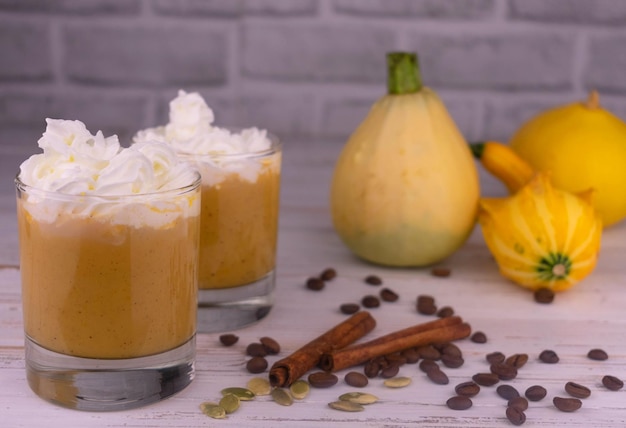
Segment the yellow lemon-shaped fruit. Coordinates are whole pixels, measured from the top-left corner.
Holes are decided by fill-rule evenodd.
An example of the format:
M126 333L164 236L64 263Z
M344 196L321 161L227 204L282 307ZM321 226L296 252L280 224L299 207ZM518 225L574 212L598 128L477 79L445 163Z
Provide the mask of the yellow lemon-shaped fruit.
M591 188L595 190L593 204L601 216L604 226L615 224L626 217L626 138L626 124L616 116L600 106L597 92L592 91L587 102L579 102L557 107L540 113L522 126L513 136L510 142L512 148L536 170L550 172L552 181L556 187L575 193Z

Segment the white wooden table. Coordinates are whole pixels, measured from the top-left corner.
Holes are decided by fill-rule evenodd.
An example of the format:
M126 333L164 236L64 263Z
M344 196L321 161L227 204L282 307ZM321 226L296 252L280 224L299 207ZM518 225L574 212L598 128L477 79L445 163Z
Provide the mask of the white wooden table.
M190 387L166 401L136 410L110 413L89 413L59 408L40 399L30 391L25 378L17 245L12 178L25 154L1 155L0 252L0 427L204 427L208 426L269 427L351 426L498 427L512 426L505 418L505 401L496 394L495 387L483 387L472 408L464 411L451 411L444 403L454 392L454 386L478 372L489 371L484 356L489 352L526 353L531 357L516 379L509 382L521 392L537 383L549 390L546 399L530 404L524 427L626 427L626 389L612 393L601 385L602 376L610 374L626 380L626 223L605 231L600 261L594 273L570 292L559 294L552 305L535 304L530 293L502 279L477 229L463 249L440 265L453 270L449 278L432 277L429 269L387 269L366 264L351 255L332 230L327 204L328 186L339 145L287 144L285 148L281 220L280 224L277 297L274 309L261 323L235 332L241 339L230 349L219 345L218 334L198 336L197 376ZM418 294L432 294L439 305L451 305L474 329L486 332L489 342L480 345L465 339L457 343L464 353L465 364L458 369L444 369L450 378L450 385L434 385L414 364L401 367L400 375L413 378L411 386L395 390L384 387L381 378L372 379L365 390L381 398L361 413L343 413L326 406L342 393L354 390L343 382L344 370L337 385L328 389L313 389L309 397L288 407L279 406L265 396L244 404L225 420L212 420L199 411L200 402L218 400L222 387L243 386L252 376L245 370L245 345L267 335L281 342L283 350L279 356L269 358L271 364L346 318L337 310L340 303L360 300L363 295L379 291L362 282L367 274L375 274L400 295L400 300L371 310L378 323L370 338L434 318L416 314L415 299ZM593 391L576 413L562 413L552 405L553 396L567 396L563 388L568 380L587 385ZM321 293L304 288L305 280L332 265L339 274ZM538 361L540 351L551 348L560 356L560 363L552 366ZM602 348L610 354L607 361L591 361L585 356L590 348ZM488 182L486 188L498 189Z

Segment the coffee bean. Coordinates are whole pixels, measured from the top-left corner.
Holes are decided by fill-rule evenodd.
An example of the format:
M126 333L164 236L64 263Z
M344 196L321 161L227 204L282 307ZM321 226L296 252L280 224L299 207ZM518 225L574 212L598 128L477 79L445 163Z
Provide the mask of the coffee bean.
M255 374L264 372L268 368L268 362L264 357L256 356L248 360L246 364L246 369L247 367L248 372Z
M447 342L440 345L439 349L441 353L446 355L458 357L462 357L462 352L460 348L456 345L455 344L450 342Z
M279 343L277 341L270 337L262 337L261 339L260 337L260 342L267 353L267 354L271 355L275 355L279 353L281 348L280 347Z
M377 377L381 369L379 363L375 360L371 360L364 364L364 374L369 378L373 378Z
M493 363L490 367L491 372L497 375L500 380L510 380L514 379L517 375L517 369L513 366L503 363Z
M452 307L448 306L444 306L437 311L436 314L438 317L443 318L450 317L454 315L454 311Z
M421 358L427 360L439 360L441 356L441 355L440 351L436 349L433 345L425 345L423 346L418 346L417 350Z
M473 381L482 386L492 386L496 384L500 381L499 377L496 374L492 373L478 373L472 376Z
M490 364L497 363L502 363L504 362L506 357L503 353L499 352L495 351L497 352L493 352L486 355L486 359Z
M451 272L451 269L441 267L431 268L431 273L433 276L440 277L446 277L450 276Z
M223 334L219 336L219 338L220 342L225 346L231 346L235 344L239 339L239 337L234 334Z
M399 299L399 295L395 292L389 288L385 288L381 290L380 295L380 296L383 301L390 302L394 302L398 300Z
M548 364L555 364L559 362L559 358L555 351L549 350L545 350L540 353L539 357L540 361L541 361Z
M438 365L435 361L431 360L422 360L419 365L420 370L426 373L432 370L440 370L439 366Z
M353 387L357 387L359 388L367 386L369 381L367 377L363 374L355 371L351 371L345 375L344 380L347 384Z
M470 340L475 343L483 344L487 342L487 337L485 333L481 331L477 331L471 335Z
M458 395L450 398L446 402L448 407L453 410L466 410L472 407L472 402L470 398L463 396Z
M396 352L396 353L386 355L385 357L387 361L391 364L404 365L407 361L405 357L400 352Z
M591 390L583 385L573 382L567 382L564 389L570 395L576 398L588 398L591 394Z
M520 397L520 395L516 388L508 384L502 384L504 385L499 385L496 390L496 393L501 397L507 400L510 400L514 398Z
M396 376L399 372L400 365L398 364L392 364L387 367L383 368L380 373L380 376L386 379L388 379Z
M402 354L406 360L406 363L410 364L414 364L418 362L420 358L419 352L414 348L410 348L405 350L404 351L403 349Z
M322 290L325 286L325 282L322 279L314 277L310 277L306 282L306 287L311 290L316 291Z
M462 357L458 356L454 356L446 354L442 354L441 356L441 360L442 364L449 368L457 368L461 367L464 363L464 359Z
M519 396L520 397L515 397L509 400L507 404L508 407L514 407L522 411L524 411L528 409L528 401L525 397Z
M553 402L554 406L559 410L565 412L574 412L582 407L582 400L575 398L570 398L554 397Z
M620 379L614 376L610 375L605 375L602 379L602 384L608 389L612 391L616 391L622 389L624 385L624 382Z
M439 369L432 369L426 372L427 377L433 382L433 383L441 385L446 385L449 383L449 379L447 375L442 371Z
M359 311L360 309L360 305L355 303L346 303L340 305L340 310L343 314L350 315L355 313Z
M534 385L528 388L527 388L524 395L525 395L527 399L534 402L542 400L547 394L547 390L543 387L539 385Z
M603 361L608 359L608 355L604 350L600 349L591 349L588 353L587 355L589 359L600 361Z
M476 395L480 392L480 386L476 383L472 381L467 381L456 385L455 390L456 394L461 396L472 397Z
M374 285L377 286L382 284L383 282L381 278L375 275L368 275L364 280L364 282L370 285Z
M327 268L320 274L320 278L325 281L329 281L333 279L337 276L337 273L335 269L331 268Z
M526 416L523 410L521 410L515 407L507 407L506 412L506 416L509 421L512 425L519 426L524 424L526 420Z
M521 368L525 365L528 360L528 356L529 355L521 353L523 354L514 354L505 359L505 364L515 367L516 369L520 369Z
M253 342L248 345L246 349L246 353L248 356L257 357L264 357L268 354L265 348L261 343L257 342Z
M434 302L435 302L433 297L428 295L420 295L417 299L416 306L417 312L423 315L433 315L437 312L437 308Z
M534 291L534 299L537 303L548 304L552 303L554 299L555 295L553 291L552 290L548 288L543 287Z
M361 303L364 307L369 308L376 308L380 306L380 301L376 296L372 295L367 295L362 299Z
M332 386L336 384L338 380L337 376L331 373L327 372L319 371L321 372L317 372L311 373L308 377L308 381L311 386L318 388L327 388Z

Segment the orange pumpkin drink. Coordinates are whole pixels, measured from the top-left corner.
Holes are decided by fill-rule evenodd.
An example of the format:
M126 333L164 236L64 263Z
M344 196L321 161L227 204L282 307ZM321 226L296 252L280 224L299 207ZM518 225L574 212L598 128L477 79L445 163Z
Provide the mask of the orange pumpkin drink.
M178 158L171 148L161 143L148 142L121 149L116 137L105 138L101 133L92 136L80 121L48 120L47 129L39 143L44 153L33 156L23 163L16 181L27 375L31 387L39 396L63 406L86 410L116 410L133 407L161 399L185 387L192 380L195 345L200 209L200 177L197 171Z
M276 261L281 155L281 145L277 139L263 130L252 128L235 131L213 126L214 114L199 94L181 91L170 104L170 120L167 125L140 131L134 138L135 142L154 140L165 142L196 167L202 176L202 198L200 252L198 332L212 332L230 330L259 320L266 316L273 304L274 276Z

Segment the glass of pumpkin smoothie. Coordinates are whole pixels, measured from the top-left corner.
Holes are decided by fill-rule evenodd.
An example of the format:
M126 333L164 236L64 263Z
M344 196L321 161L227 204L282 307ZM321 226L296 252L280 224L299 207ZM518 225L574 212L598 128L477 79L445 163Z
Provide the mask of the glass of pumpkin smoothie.
M152 140L163 141L175 149L180 157L192 163L202 175L202 194L198 310L198 333L218 332L239 328L264 318L272 308L275 280L281 161L281 143L275 136L256 128L233 130L213 126L214 114L199 94L180 91L177 97L170 102L169 123L164 126L142 130L133 138L136 143Z
M104 138L101 133L92 136L80 121L49 120L46 132L38 142L44 153L34 155L22 164L16 182L27 378L32 390L44 399L66 407L92 411L118 410L136 407L160 400L181 390L190 383L194 375L200 206L200 174L180 160L171 148L161 143L146 143L122 149L115 136Z

